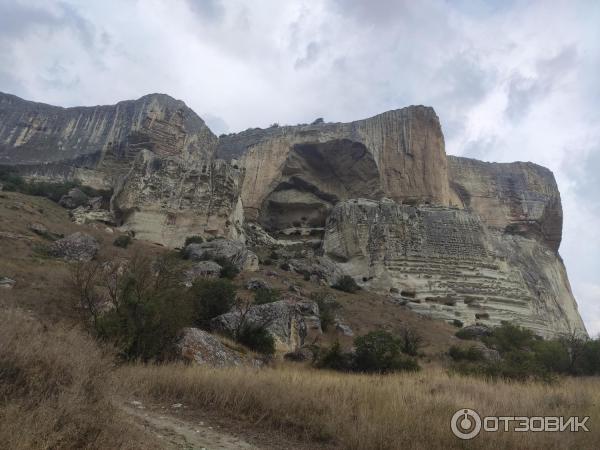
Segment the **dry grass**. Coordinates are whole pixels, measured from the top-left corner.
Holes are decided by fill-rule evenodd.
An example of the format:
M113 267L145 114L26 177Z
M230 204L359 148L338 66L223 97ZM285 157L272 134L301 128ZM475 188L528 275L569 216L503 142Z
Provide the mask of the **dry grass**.
M260 370L245 368L221 370L175 365L159 366L128 366L117 371L118 383L135 388L133 393L160 402L183 402L191 408L207 409L261 423L263 427L294 432L306 440L331 442L344 449L441 449L464 448L499 449L515 448L534 449L596 448L600 439L600 379L567 379L555 384L495 382L459 376L451 376L440 370L432 369L416 374L404 374L385 376L347 375L286 366ZM460 441L451 434L449 423L454 411L466 407L473 408L483 415L566 415L592 416L588 424L591 432L567 433L484 433L472 441Z
M0 447L13 450L20 449L80 449L153 448L145 443L145 436L130 427L115 410L110 401L111 391L108 382L111 364L92 339L76 329L69 329L57 325L47 328L29 315L18 310L5 310L0 311Z

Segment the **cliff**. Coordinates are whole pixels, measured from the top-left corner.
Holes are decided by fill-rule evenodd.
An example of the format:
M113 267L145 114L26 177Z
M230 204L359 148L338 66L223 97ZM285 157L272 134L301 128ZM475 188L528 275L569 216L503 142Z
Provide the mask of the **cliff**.
M264 245L300 244L322 265L352 275L363 287L390 295L391 300L423 314L449 321L495 324L508 319L548 336L569 332L585 333L559 252L562 230L562 209L559 191L551 171L531 163L490 163L446 155L439 118L431 107L412 106L350 123L322 123L254 129L216 138L191 108L165 95L155 94L110 106L63 108L29 102L7 94L0 94L0 163L14 166L24 175L35 180L77 179L91 186L113 188L111 208L119 226L140 238L178 248L188 235L222 236L243 241L250 237L244 230L266 230L271 236L261 235Z

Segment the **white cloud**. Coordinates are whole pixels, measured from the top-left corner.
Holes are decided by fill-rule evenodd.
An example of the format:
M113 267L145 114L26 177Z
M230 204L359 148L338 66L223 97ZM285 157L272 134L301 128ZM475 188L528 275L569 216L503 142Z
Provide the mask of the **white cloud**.
M0 0L0 89L29 99L67 106L109 103L162 91L183 100L221 132L279 123L311 122L316 116L337 122L358 119L409 104L429 104L436 108L445 132L448 153L465 154L487 160L530 160L553 169L562 192L565 215L564 241L561 247L581 310L592 333L600 331L596 302L600 256L594 225L599 223L600 209L589 206L600 196L596 173L584 170L600 151L600 83L600 2L490 2L319 0L262 0L250 3L239 0L106 1L52 0L45 2Z

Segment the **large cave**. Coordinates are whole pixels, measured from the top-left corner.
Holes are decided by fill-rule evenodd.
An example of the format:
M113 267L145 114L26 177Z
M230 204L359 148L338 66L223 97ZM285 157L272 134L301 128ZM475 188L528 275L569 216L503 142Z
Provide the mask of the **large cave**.
M259 220L264 227L273 232L282 232L298 234L313 234L323 227L331 209L338 201L358 197L378 199L383 196L382 185L378 168L371 152L361 143L346 139L324 141L297 144L292 147L285 162L280 181L264 200Z

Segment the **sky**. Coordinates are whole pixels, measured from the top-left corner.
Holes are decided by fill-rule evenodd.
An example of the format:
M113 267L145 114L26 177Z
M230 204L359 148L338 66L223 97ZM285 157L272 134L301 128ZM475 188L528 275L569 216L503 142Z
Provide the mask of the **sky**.
M0 90L31 100L64 106L110 104L157 91L183 100L202 117L216 134L240 131L251 127L312 122L317 116L329 121L352 121L413 104L433 105L442 123L447 153L492 161L531 161L548 167L556 174L565 214L561 251L583 319L591 335L600 334L600 81L600 1L577 1L357 0L104 0L100 1L72 0L0 0Z

